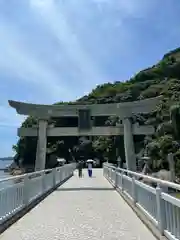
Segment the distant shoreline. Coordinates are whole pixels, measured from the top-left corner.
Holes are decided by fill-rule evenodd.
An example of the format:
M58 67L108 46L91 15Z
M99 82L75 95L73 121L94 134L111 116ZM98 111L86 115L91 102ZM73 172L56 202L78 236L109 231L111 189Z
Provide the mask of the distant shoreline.
M2 157L4 158L0 158L0 161L13 161L13 157Z

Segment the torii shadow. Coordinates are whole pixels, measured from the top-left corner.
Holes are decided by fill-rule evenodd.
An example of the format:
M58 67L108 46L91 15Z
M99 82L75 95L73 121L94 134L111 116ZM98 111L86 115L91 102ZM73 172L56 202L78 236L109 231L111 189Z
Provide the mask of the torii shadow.
M81 187L77 188L59 188L55 191L115 191L115 189L113 188L105 188L91 187Z

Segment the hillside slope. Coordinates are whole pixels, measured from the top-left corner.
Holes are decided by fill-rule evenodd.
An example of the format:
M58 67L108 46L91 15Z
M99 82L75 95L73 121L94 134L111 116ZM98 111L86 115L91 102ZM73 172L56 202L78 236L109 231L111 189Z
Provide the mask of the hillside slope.
M180 167L180 160L179 142L180 138L177 125L180 97L180 48L178 48L166 54L165 54L161 61L149 68L141 71L129 80L125 82L106 83L102 85L97 86L90 94L79 99L75 102L67 103L55 103L58 104L86 104L90 103L94 104L107 103L126 102L155 97L163 94L163 99L154 111L146 116L144 115L134 116L132 120L137 121L141 124L151 123L158 129L152 139L143 139L139 137L135 137L136 147L136 152L142 155L143 153L143 149L146 149L152 160L152 168L157 169L161 168L166 159L168 152L174 152L176 157L176 168L177 174L180 174L179 165ZM117 153L115 148L118 147L120 156L124 159L124 155L123 142L121 137L108 137L110 138L98 137L94 138L92 142L87 140L85 145L85 139L70 138L58 138L48 139L48 149L54 150L58 156L63 155L70 160L70 156L66 153L70 145L73 154L76 158L86 154L85 158L89 156L103 158L107 157L114 161ZM20 158L24 158L23 163L29 163L33 164L35 159L36 139L30 138L24 138L19 140L17 144L13 147L17 153L16 162ZM72 119L61 120L53 119L51 121L57 126L61 125L63 120L69 126L76 126L76 121ZM100 124L105 123L109 125L113 125L119 120L116 118L111 118L107 119L95 119ZM29 126L36 125L36 119L29 117L23 124L23 126ZM171 112L171 117L169 113L170 107L176 105Z

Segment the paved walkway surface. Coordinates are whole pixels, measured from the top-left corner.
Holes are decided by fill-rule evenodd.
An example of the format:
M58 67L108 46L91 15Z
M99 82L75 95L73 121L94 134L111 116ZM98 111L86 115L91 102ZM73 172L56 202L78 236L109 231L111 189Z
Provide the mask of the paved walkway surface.
M155 240L155 238L130 208L102 175L102 170L96 170L95 168L93 178L88 178L85 170L84 173L84 178L79 179L75 171L75 176L70 179L64 184L18 221L8 229L4 233L0 235L0 240L71 240L98 240L102 239L107 240Z

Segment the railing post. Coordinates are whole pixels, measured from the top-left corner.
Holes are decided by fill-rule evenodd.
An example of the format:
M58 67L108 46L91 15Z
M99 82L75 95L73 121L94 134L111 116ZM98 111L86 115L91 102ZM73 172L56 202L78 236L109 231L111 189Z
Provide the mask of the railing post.
M56 169L56 180L59 182L57 184L61 183L60 182L59 169Z
M29 183L30 180L29 179L28 173L26 176L25 174L24 181L24 188L23 201L24 205L28 205L29 201L29 190L30 192Z
M123 192L123 172L121 172L120 175L120 180L121 188L121 192Z
M56 185L56 171L57 173L56 168L53 168L52 172L53 174L53 187L57 186Z
M44 194L46 189L45 182L45 176L46 176L45 172L40 173L42 174L42 194Z
M63 181L66 177L66 169L63 165L62 172L63 170Z
M61 175L62 173L61 177L62 175L62 181L65 179L64 174L65 176L64 171L64 167L62 167L61 171L62 169Z
M133 203L136 204L137 200L137 195L136 186L135 177L132 177L132 191Z
M62 182L62 166L59 170L59 183Z
M63 181L66 177L66 167L64 165L62 169L63 175Z
M112 170L111 178L112 184L114 184L114 180L113 182L115 170L113 168Z
M160 187L158 186L157 185L156 192L156 197L157 211L158 227L160 231L160 232L163 236L165 225L165 211L163 202L161 196L161 192L162 192Z
M170 172L171 176L171 180L172 182L175 181L176 177L175 176L175 163L174 158L172 153L169 153L167 157L168 159Z
M118 172L116 168L115 170L115 188L119 187L118 186Z

